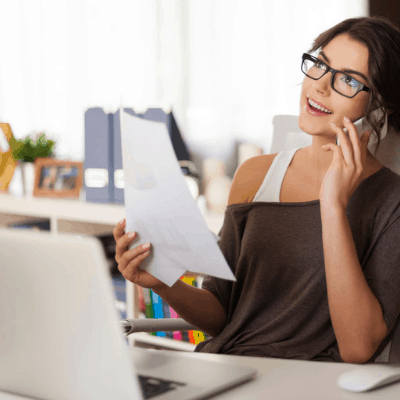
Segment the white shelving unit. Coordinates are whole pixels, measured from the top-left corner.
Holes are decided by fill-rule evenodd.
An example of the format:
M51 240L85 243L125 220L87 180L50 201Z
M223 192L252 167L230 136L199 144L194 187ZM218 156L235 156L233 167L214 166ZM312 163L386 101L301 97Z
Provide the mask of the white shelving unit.
M121 205L93 203L86 202L81 200L15 197L9 194L0 193L0 227L6 227L12 224L31 221L45 221L50 220L50 230L52 234L65 233L70 233L94 235L110 234L117 223L125 217L125 207ZM127 281L126 291L127 299L127 312L128 318L137 317L137 311L134 305L135 301L135 294L134 285ZM206 224L210 230L216 234L219 232L223 222L223 215L216 213L208 213L205 217ZM151 346L158 337L147 335L136 334L131 335L136 342L140 342ZM175 349L179 342L171 343L171 348ZM164 338L162 345L164 347L168 342ZM187 347L182 346L182 350L187 350Z

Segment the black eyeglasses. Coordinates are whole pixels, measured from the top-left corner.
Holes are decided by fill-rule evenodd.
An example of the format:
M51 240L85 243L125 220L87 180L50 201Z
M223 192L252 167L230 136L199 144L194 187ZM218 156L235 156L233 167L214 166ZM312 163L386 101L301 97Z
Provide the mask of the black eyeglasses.
M332 89L338 93L346 97L351 98L361 91L371 92L369 88L351 76L343 72L334 69L330 67L323 61L305 52L302 57L302 72L311 79L318 80L330 71L332 73L331 84Z

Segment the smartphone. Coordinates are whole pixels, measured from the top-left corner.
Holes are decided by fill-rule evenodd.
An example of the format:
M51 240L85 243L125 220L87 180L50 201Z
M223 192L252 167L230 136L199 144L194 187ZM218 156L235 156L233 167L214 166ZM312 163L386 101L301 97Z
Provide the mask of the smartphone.
M363 117L354 122L354 124L357 129L359 137L361 138L362 134L367 130L368 130L366 124L364 122L365 118Z

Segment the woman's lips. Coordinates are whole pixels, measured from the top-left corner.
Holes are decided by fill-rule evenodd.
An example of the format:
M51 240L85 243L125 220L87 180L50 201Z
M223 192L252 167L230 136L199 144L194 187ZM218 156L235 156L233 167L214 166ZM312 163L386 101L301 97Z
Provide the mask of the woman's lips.
M306 104L307 112L312 115L315 116L328 116L332 114L330 114L315 108L312 108L310 104L309 103L308 98L306 98Z

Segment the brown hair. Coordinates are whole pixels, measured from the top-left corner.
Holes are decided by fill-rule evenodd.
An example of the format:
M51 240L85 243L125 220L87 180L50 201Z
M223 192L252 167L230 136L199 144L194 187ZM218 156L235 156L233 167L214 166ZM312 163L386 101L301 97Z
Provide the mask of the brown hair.
M359 18L352 18L345 20L319 35L315 40L312 47L308 52L314 52L325 47L332 39L341 34L347 34L353 39L363 44L368 48L369 56L368 64L369 76L367 85L371 90L370 95L364 110L366 121L370 123L373 128L372 134L376 134L378 143L376 150L378 149L381 140L380 133L384 123L384 117L377 121L371 121L370 117L370 113L377 108L381 108L385 111L391 112L388 119L388 127L392 127L395 131L400 133L400 30L390 21L383 17L363 17Z

